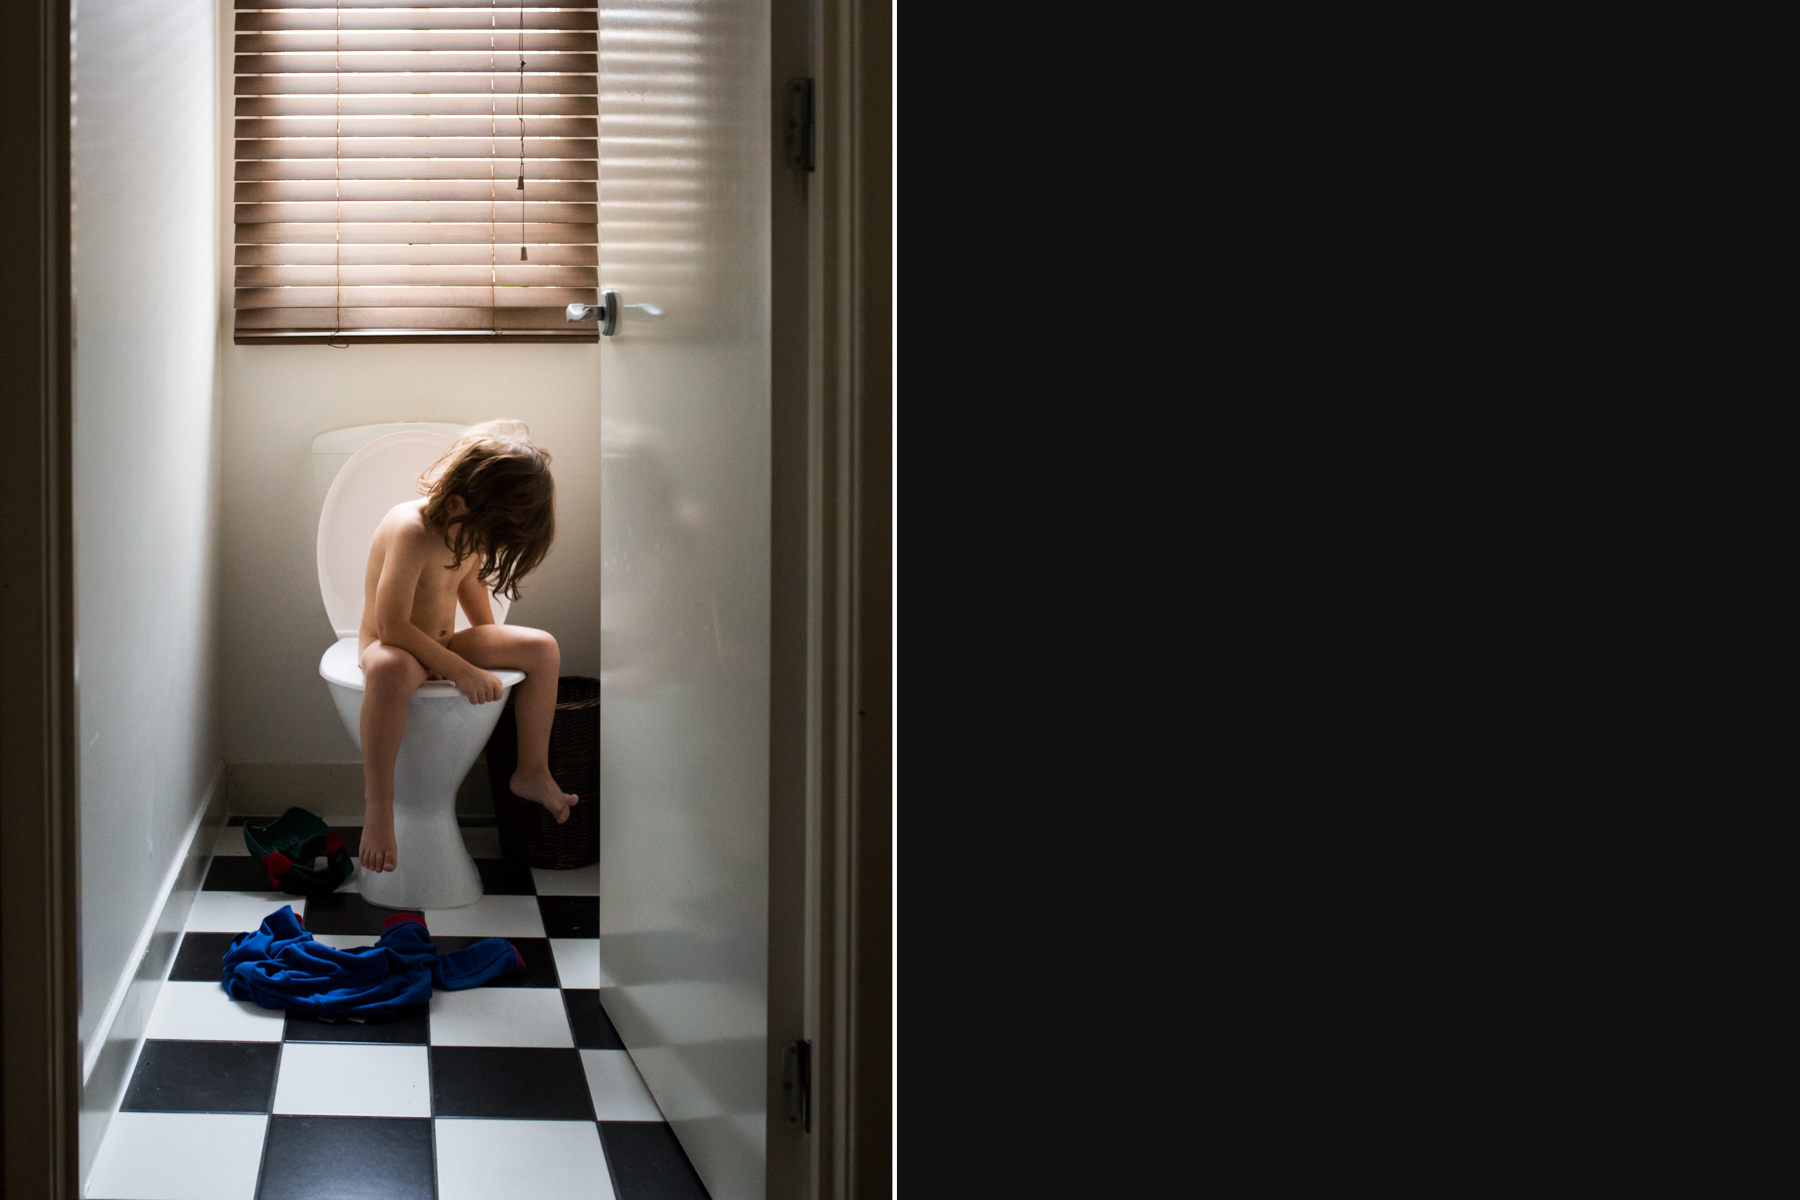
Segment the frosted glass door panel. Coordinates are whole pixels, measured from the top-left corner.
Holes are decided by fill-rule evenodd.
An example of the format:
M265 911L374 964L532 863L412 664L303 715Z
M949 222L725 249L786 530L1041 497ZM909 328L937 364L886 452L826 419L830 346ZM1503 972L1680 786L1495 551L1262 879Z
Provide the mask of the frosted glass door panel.
M630 7L600 8L600 277L625 305L617 335L602 345L602 746L601 997L646 1082L715 1200L760 1200L764 1193L767 908L770 478L767 10L763 4L676 0L635 1Z

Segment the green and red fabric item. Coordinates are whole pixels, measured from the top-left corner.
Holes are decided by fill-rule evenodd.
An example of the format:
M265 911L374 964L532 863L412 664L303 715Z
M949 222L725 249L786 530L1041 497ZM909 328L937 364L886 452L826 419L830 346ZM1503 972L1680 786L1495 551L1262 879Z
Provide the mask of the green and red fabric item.
M250 854L261 861L267 872L272 888L291 895L318 895L332 892L350 877L355 865L343 840L329 829L320 817L294 806L272 821L247 821L243 827L245 843ZM321 856L327 860L321 869L311 865Z

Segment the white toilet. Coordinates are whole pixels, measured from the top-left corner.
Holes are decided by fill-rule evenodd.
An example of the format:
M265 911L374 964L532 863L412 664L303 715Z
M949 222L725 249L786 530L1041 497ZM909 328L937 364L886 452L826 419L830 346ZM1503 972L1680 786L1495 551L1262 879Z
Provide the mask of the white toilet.
M364 682L357 656L366 567L373 532L390 507L419 497L418 476L444 453L461 430L458 426L401 423L335 431L314 440L315 482L329 482L318 526L317 562L323 601L338 639L319 664L343 723L360 750L360 714ZM505 700L471 706L449 681L423 683L411 702L396 764L394 811L399 864L395 871L374 873L358 869L359 892L369 903L388 908L439 909L471 905L483 895L479 874L464 845L455 814L455 795L501 715ZM520 671L496 670L506 694L526 677ZM491 603L496 621L503 622L509 601L494 595ZM469 627L458 607L456 628Z

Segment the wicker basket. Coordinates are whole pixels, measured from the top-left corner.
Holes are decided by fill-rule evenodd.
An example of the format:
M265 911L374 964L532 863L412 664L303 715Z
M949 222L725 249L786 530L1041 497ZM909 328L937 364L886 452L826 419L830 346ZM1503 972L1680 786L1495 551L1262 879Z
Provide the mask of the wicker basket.
M549 765L560 786L580 798L561 825L540 805L511 795L509 784L517 764L517 734L512 693L486 748L488 770L502 852L507 859L539 868L566 869L589 865L599 861L599 680L587 677L565 676L558 679L557 704L550 737Z

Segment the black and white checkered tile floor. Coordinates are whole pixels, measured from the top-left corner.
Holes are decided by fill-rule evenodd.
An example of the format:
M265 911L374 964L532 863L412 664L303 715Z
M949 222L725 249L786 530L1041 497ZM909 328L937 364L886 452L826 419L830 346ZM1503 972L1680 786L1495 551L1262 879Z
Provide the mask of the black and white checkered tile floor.
M434 992L430 1001L388 1022L326 1023L234 1000L221 988L221 958L236 933L256 929L267 914L290 902L318 940L343 948L370 945L394 911L369 905L355 893L355 879L329 896L305 898L271 892L260 864L248 856L237 817L219 840L122 1105L103 1143L86 1194L96 1200L706 1200L707 1195L599 1003L598 867L566 871L531 870L501 858L495 829L465 826L463 836L481 872L486 895L471 907L422 914L440 954L495 935L518 946L527 969L478 989ZM360 829L334 825L354 854Z

